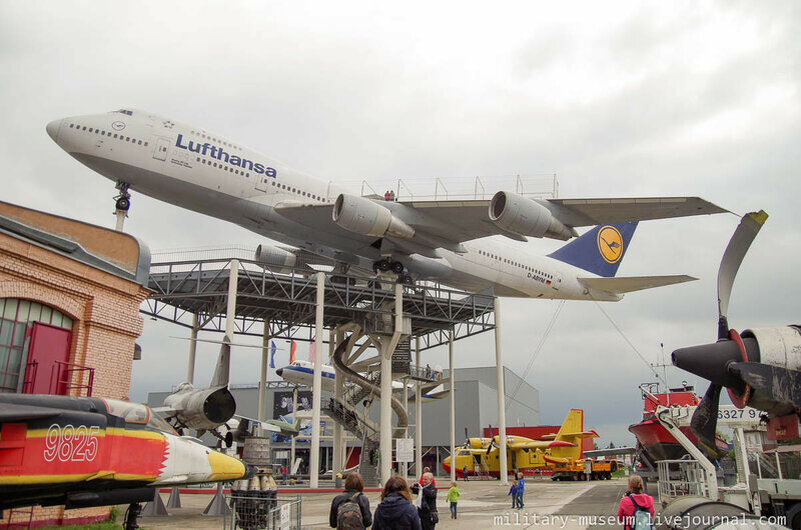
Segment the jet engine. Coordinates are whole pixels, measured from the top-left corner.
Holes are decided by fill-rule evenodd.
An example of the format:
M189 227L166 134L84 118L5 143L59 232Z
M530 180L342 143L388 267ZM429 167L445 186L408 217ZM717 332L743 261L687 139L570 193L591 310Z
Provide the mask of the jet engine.
M566 226L553 216L547 208L534 201L511 192L499 191L493 197L489 206L489 217L491 221L504 230L520 235L540 238L544 237L561 240L568 240L576 235L574 230Z
M278 272L290 271L288 268L297 267L297 257L294 253L272 245L266 244L259 244L255 253L255 260L266 264L276 266L280 269ZM287 269L282 269L282 267L287 267Z
M234 415L236 408L235 400L227 386L205 389L195 389L191 383L184 383L179 386L177 391L165 398L163 406L176 410L174 416L182 426L200 431L213 429L229 420Z
M336 200L332 212L333 221L346 230L364 235L378 237L389 236L406 239L414 238L415 230L399 218L395 217L389 209L367 198L344 194L340 194Z

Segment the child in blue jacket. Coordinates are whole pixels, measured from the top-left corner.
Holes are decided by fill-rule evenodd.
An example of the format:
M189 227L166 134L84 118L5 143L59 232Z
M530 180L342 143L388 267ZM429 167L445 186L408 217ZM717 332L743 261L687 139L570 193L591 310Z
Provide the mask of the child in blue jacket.
M507 495L511 495L512 499L512 508L515 509L516 507L517 501L516 503L517 495L517 483L518 482L514 481L511 486L509 491Z

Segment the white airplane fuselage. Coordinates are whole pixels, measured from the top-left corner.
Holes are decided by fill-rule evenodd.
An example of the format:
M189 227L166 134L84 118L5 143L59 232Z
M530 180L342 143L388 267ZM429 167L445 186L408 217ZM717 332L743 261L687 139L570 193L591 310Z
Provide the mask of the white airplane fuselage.
M247 148L201 129L146 112L125 110L108 113L67 118L48 123L47 131L57 144L80 162L113 181L127 183L131 189L174 205L231 222L274 240L298 247L328 258L351 263L368 270L381 257L380 250L365 244L328 219L317 226L306 226L282 216L275 208L282 204L331 204L345 190L332 183L309 176ZM522 247L506 244L501 236L473 240L463 244L463 254L439 248L437 259L414 254L398 258L410 272L424 279L434 279L454 287L475 292L490 290L500 296L618 301L622 295L589 288L577 280L596 275ZM398 203L387 202L386 208L403 207Z
M285 381L299 385L303 385L311 388L313 384L314 363L309 361L302 361L296 360L286 366L279 368L276 372ZM334 369L331 365L322 365L321 371L322 377L322 389L333 392L335 389L335 383L336 377ZM392 381L392 387L393 391L401 391L403 388L403 383L396 381ZM414 385L409 385L410 392L414 392ZM422 395L423 397L436 398L437 396Z

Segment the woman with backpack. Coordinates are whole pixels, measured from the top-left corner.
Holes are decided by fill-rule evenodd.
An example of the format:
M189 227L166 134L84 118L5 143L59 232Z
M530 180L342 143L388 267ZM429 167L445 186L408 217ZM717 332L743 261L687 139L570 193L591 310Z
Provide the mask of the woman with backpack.
M352 472L347 475L344 483L345 491L333 499L330 512L329 521L331 527L339 529L367 528L373 524L369 501L363 493L364 484L359 472Z
M637 530L651 528L651 521L655 513L654 508L654 502L652 497L644 492L644 484L642 478L636 474L629 477L629 490L620 502L617 516L619 521L624 524L624 530Z
M393 475L386 483L381 494L381 501L374 512L373 530L396 529L422 530L417 507L413 504L410 489L405 479L398 475Z

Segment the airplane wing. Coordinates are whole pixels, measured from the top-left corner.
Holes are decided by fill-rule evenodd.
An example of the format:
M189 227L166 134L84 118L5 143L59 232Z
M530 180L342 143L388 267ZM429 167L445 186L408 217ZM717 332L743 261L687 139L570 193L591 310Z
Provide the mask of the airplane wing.
M546 449L556 447L575 447L576 444L564 441L547 441L529 440L531 441L519 442L514 442L509 444L510 448L515 450L520 449Z
M603 277L577 278L581 283L588 287L617 294L622 294L630 292L697 280L697 278L685 275L669 275L667 276L649 276L627 277Z
M436 256L432 251L439 248L460 252L466 251L460 243L497 234L521 241L527 241L526 236L506 230L491 221L489 215L491 200L389 202L356 196L357 201L369 201L389 209L394 217L402 221L415 231L412 237L384 236L384 244L391 245L396 251ZM728 211L698 197L657 197L653 198L564 199L527 199L548 211L553 218L569 230L579 227L601 224L723 213ZM276 206L276 213L306 226L359 241L366 246L373 244L380 237L366 235L346 230L333 221L334 204L302 204L295 202L287 202Z

